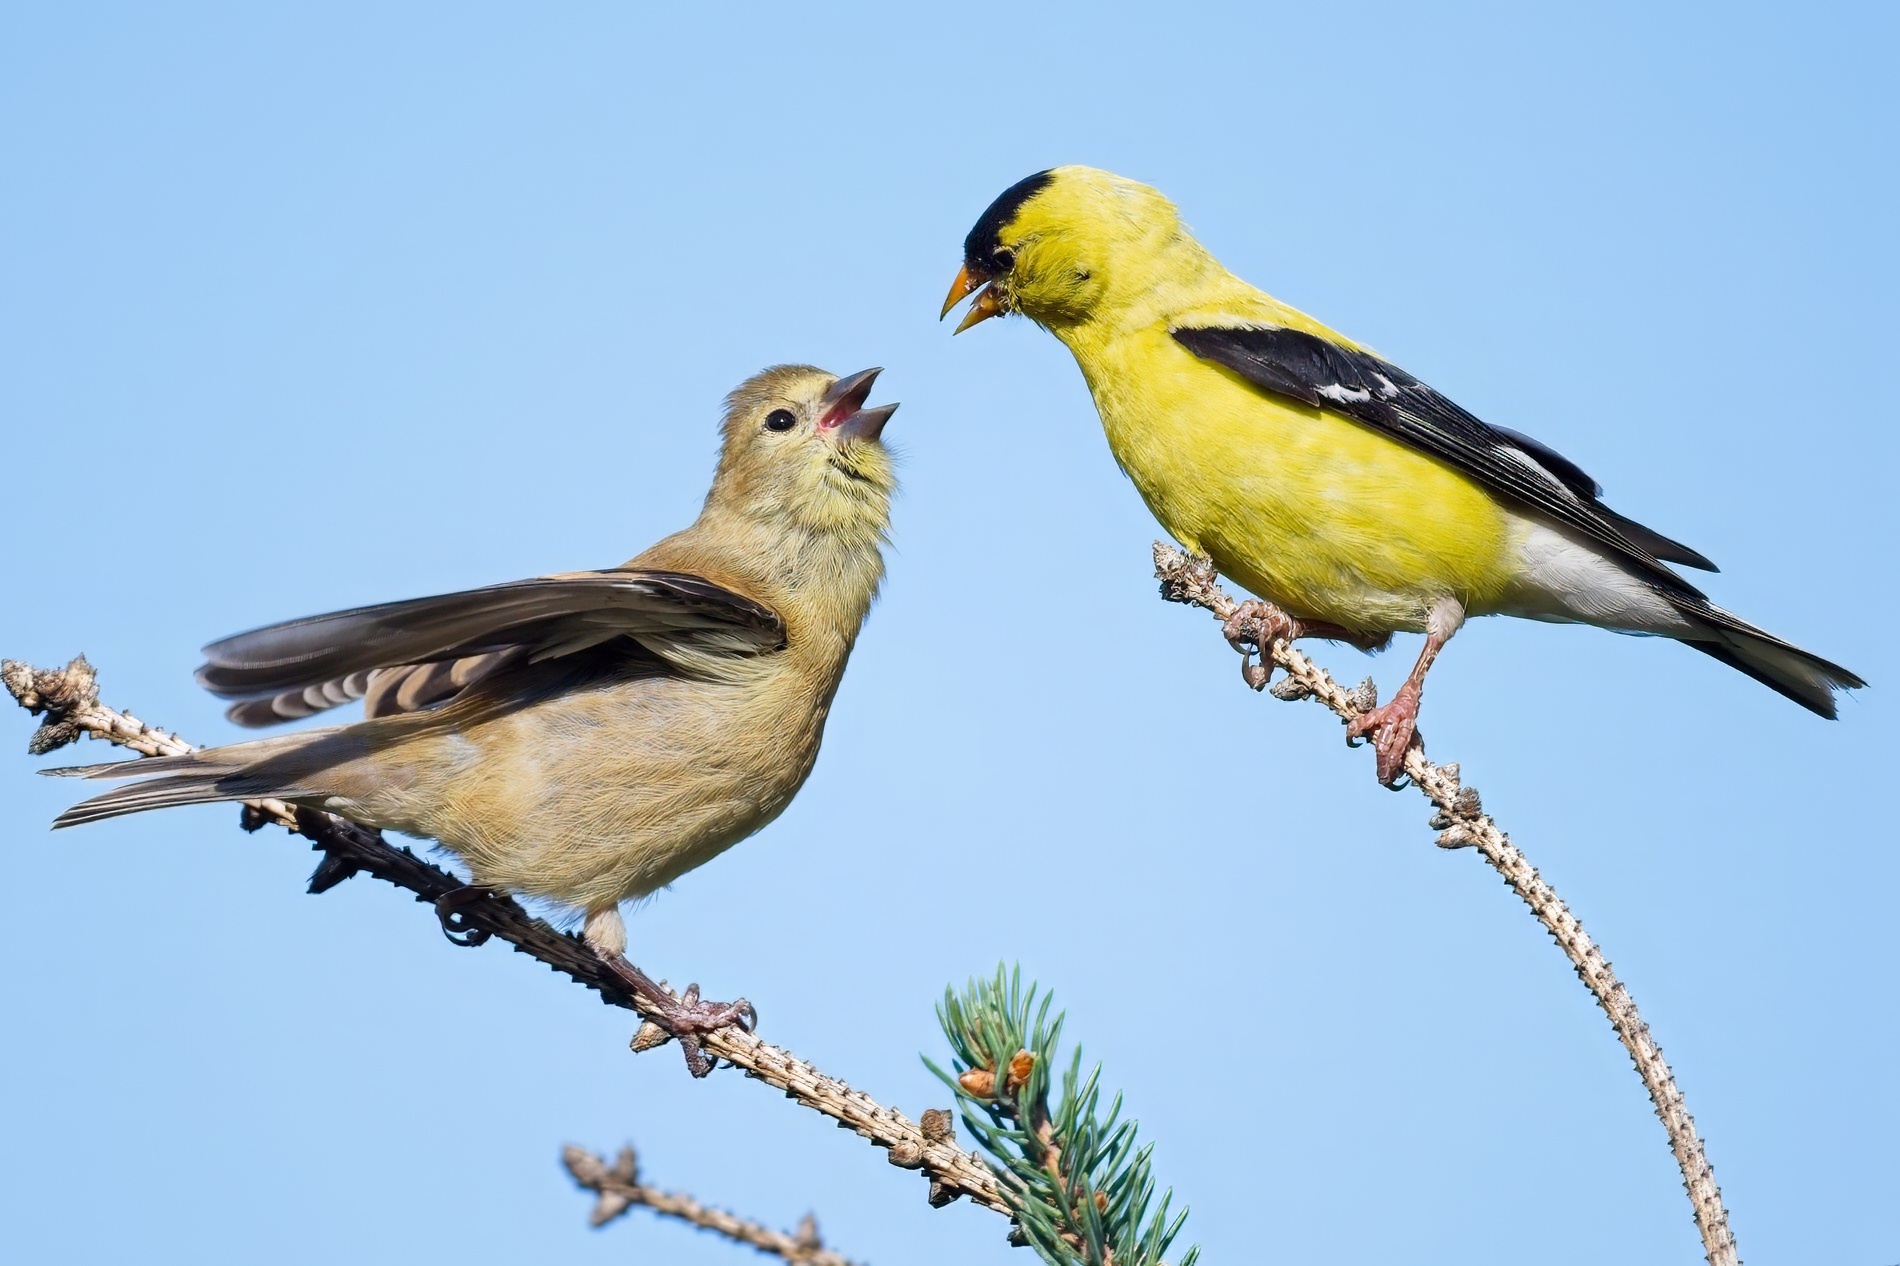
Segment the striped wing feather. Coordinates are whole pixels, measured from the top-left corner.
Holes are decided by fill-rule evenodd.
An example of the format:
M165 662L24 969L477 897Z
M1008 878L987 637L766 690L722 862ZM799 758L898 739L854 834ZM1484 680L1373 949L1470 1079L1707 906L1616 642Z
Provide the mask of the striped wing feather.
M196 679L219 697L236 700L228 715L240 724L257 726L297 719L361 697L370 716L430 706L509 666L578 652L625 636L664 659L670 649L739 657L770 652L783 644L784 626L773 610L728 588L682 573L622 568L542 577L443 595L357 608L280 623L207 645Z

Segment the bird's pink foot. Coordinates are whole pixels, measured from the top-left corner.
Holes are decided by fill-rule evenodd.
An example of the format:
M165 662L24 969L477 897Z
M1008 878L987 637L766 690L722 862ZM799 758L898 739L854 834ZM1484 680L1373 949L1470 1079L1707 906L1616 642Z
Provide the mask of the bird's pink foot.
M1260 600L1250 599L1240 604L1222 624L1223 634L1236 651L1243 656L1242 675L1247 684L1256 691L1264 689L1270 680L1272 671L1271 646L1274 641L1290 642L1304 635L1305 630L1302 623L1277 606ZM1257 653L1259 662L1253 659Z
M1303 625L1278 606L1256 599L1249 599L1239 605L1223 623L1223 634L1236 649L1258 650L1276 640L1290 641L1302 635Z
M1243 656L1242 678L1255 690L1265 689L1270 679L1272 670L1271 645L1277 641L1288 643L1309 637L1344 642L1368 652L1383 649L1391 639L1391 632L1365 632L1326 622L1296 618L1274 604L1253 598L1240 604L1222 624L1223 634L1233 648ZM1252 661L1257 653L1259 662Z
M1370 736L1375 751L1377 777L1383 785L1394 786L1402 775L1406 753L1418 738L1416 725L1421 691L1408 680L1389 703L1364 711L1347 725L1348 744Z

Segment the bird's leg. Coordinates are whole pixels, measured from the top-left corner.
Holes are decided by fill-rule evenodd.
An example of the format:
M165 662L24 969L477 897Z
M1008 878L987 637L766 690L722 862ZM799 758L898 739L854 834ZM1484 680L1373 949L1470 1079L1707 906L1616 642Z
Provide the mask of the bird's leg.
M730 1003L701 1002L698 984L690 984L682 995L675 995L661 982L656 982L625 956L625 926L616 906L588 912L582 935L614 977L652 1013L652 1021L680 1042L690 1074L697 1078L710 1074L716 1061L703 1052L700 1037L736 1025L751 1030L757 1023L756 1009L743 998Z
M1464 621L1464 608L1456 600L1448 597L1436 601L1428 614L1426 639L1418 660L1390 702L1365 711L1347 725L1348 744L1370 735L1375 749L1377 778L1387 786L1395 785L1402 774L1405 755L1417 736L1417 718L1424 680L1435 659Z
M625 954L627 940L624 920L616 904L587 912L582 934L587 943L604 959L622 958Z
M1223 633L1229 642L1243 657L1242 676L1251 688L1262 691L1268 683L1272 673L1271 646L1274 641L1290 642L1306 638L1344 641L1366 651L1378 650L1390 640L1390 633L1365 633L1326 622L1297 619L1276 605L1255 598L1241 604L1223 623ZM1256 653L1260 662L1252 662Z
M470 907L489 899L492 894L490 890L478 885L463 885L437 899L434 906L446 938L458 946L471 947L482 945L492 937L490 932L470 922L466 914Z

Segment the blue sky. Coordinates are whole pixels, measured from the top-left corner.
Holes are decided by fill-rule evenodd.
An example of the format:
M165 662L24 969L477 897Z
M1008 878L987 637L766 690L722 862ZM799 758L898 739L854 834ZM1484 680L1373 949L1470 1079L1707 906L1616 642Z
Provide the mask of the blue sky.
M1058 992L1077 1035L1127 1095L1211 1260L1685 1263L1700 1255L1670 1156L1625 1056L1554 947L1473 854L1434 850L1422 799L1384 794L1323 712L1248 695L1206 618L1157 602L1145 560L1156 529L1113 463L1068 354L1027 323L993 323L953 341L934 316L969 224L1002 187L1049 164L1087 161L1159 184L1234 270L1367 342L1486 418L1547 440L1601 479L1613 504L1716 558L1715 598L1875 682L1832 726L1683 648L1576 629L1482 620L1465 629L1435 670L1422 726L1604 944L1681 1076L1751 1263L1900 1262L1892 816L1895 282L1891 9L1869 6L1197 6L1094 6L1091 17L1021 6L676 12L326 5L0 9L0 411L8 444L0 653L46 663L91 654L111 701L205 743L236 735L189 679L200 643L280 617L619 560L690 519L706 487L721 393L768 362L884 367L905 466L889 583L839 697L815 777L784 819L638 911L630 936L645 966L759 1003L765 1034L912 1113L945 1099L919 1063L942 986L1010 958ZM229 808L192 809L48 835L72 789L0 765L0 838L13 899L0 929L0 1216L20 1261L742 1261L739 1249L642 1219L594 1234L555 1160L561 1143L640 1144L651 1178L788 1226L811 1208L839 1249L876 1263L1014 1261L993 1215L925 1206L921 1184L855 1139L729 1073L691 1084L673 1054L630 1057L627 1020L517 954L449 947L426 912L369 880L304 897L310 854L280 832L243 836ZM1379 659L1320 647L1335 672L1396 683L1416 646Z

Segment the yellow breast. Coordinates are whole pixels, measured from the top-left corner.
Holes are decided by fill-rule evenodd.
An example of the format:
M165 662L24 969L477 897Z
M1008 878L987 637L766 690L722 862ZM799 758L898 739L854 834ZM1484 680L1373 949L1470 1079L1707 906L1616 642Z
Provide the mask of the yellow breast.
M1513 552L1510 514L1488 493L1448 466L1349 419L1262 393L1229 371L1201 361L1179 345L1162 325L1099 339L1067 339L1087 379L1114 454L1157 518L1183 545L1209 555L1223 574L1294 614L1366 631L1420 631L1433 600L1452 595L1475 614L1495 605L1508 583Z

